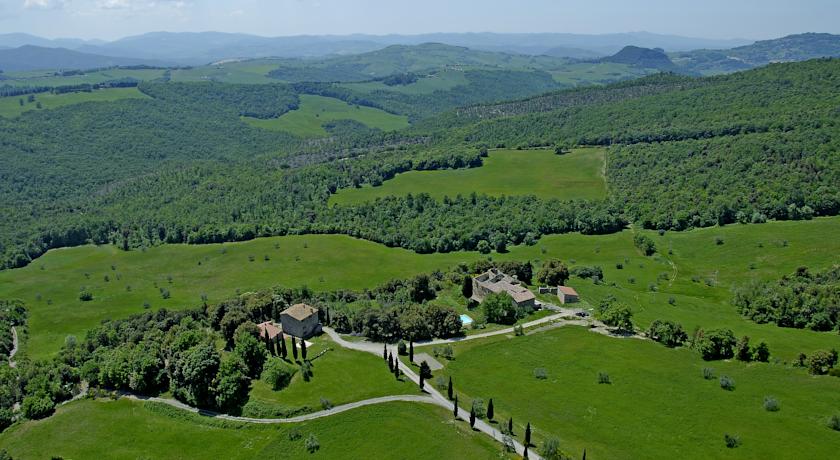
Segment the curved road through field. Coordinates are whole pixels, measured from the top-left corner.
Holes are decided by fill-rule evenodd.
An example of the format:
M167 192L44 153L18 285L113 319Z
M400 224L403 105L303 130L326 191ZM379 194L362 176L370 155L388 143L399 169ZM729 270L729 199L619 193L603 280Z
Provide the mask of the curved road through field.
M323 331L327 333L331 339L341 346L350 349L372 353L381 357L384 347L395 356L399 355L396 346L372 342L350 342L345 340L331 328L324 326ZM454 413L455 405L430 385L426 383L424 390L435 403ZM490 424L477 418L474 428L492 437L498 442L502 442L504 435ZM414 370L397 359L397 363L404 375L414 382L419 385L419 377ZM557 319L565 314L561 313L527 323L526 327L531 324L538 325ZM458 418L468 422L470 413L459 407L457 410ZM513 328L510 328L479 335L483 337L513 332ZM524 455L525 447L517 441L512 439L516 452L520 455ZM542 459L537 453L529 450L529 458L537 460ZM456 338L440 341L433 341L442 343L458 341ZM478 335L465 337L459 340L466 340L470 338L479 338ZM426 345L432 344L434 342L427 342Z

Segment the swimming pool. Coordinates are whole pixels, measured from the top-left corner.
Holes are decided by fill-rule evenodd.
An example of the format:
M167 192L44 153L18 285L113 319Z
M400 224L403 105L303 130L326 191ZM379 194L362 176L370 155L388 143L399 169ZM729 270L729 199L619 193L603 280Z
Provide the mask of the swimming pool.
M473 323L473 319L469 316L465 314L461 314L460 317L462 324L467 325Z

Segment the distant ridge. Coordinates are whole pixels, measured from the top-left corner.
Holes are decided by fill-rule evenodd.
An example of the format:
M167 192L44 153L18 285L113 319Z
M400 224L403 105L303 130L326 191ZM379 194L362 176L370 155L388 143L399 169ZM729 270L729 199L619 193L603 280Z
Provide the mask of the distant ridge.
M610 62L631 65L642 68L651 68L665 71L674 70L676 67L662 49L652 49L635 46L627 46L614 55L600 59L603 62Z
M85 53L62 48L49 48L30 45L25 45L17 48L7 49L0 49L0 69L4 71L24 71L39 70L86 69L102 67L133 65L167 65L162 61L104 56Z

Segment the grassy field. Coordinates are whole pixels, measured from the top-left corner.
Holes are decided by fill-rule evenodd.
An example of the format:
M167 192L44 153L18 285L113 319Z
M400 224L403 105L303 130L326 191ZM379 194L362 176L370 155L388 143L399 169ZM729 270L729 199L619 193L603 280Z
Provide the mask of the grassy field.
M387 91L408 94L428 94L438 91L445 91L461 85L465 85L469 83L463 71L449 70L423 76L413 83L408 85L400 85L390 86L378 81L373 82L345 83L340 85L354 90L366 92L377 91Z
M311 458L354 459L363 451L366 458L415 459L439 458L464 459L485 459L500 456L501 446L484 435L471 432L466 424L453 422L449 413L435 406L405 403L392 403L361 408L329 417L294 425L257 425L223 421L187 413L156 404L127 401L83 400L60 408L55 415L44 420L19 424L0 434L0 448L6 449L16 460L41 459L59 456L69 459L98 458L121 459L153 458L158 459L207 458L242 459L306 458L310 456L305 447L305 439L313 433L317 438L321 447ZM288 433L297 429L303 437L292 442Z
M563 449L576 457L585 449L592 458L801 458L803 451L810 458L833 458L840 447L840 435L826 427L827 419L840 408L840 379L828 376L812 377L804 371L773 364L728 362L704 362L689 349L672 349L647 341L608 338L579 327L567 327L514 338L497 338L489 341L465 342L455 346L455 357L439 375L452 376L461 401L466 405L474 398L493 399L498 421L513 416L520 441L526 422L531 422L536 439L559 438ZM713 367L716 376L729 375L737 384L734 392L720 389L718 379L706 380L701 376L703 367ZM768 412L763 407L764 396L773 395L781 404L780 412ZM725 447L724 433L741 436L742 445L732 451ZM608 372L612 384L597 384L597 372ZM546 368L547 380L534 378L534 368Z
M468 195L472 192L491 195L520 195L531 194L544 198L577 199L597 199L606 196L606 188L602 172L604 161L604 149L577 149L572 152L561 156L549 150L492 150L482 166L477 168L430 171L411 171L401 174L377 187L368 186L339 190L329 201L335 204L351 204L374 200L379 197L412 193L427 193L437 198L447 196Z
M324 348L331 348L325 354L313 361L313 377L309 382L305 382L299 373L295 375L289 386L279 391L273 391L270 385L258 380L254 380L249 401L259 401L263 407L277 408L278 413L286 413L306 407L314 411L322 410L321 398L327 399L335 406L366 399L390 395L419 394L418 386L406 379L398 382L391 374L383 360L371 354L345 349L337 346L325 336L313 338L313 346L308 349L308 357L317 356Z
M162 77L165 71L162 69L108 69L103 71L90 72L82 75L62 76L56 76L51 72L38 71L26 72L9 72L5 75L10 78L1 82L5 84L16 86L57 86L74 85L86 83L92 84L97 83L125 78L134 78L140 80L150 80Z
M267 77L267 73L277 67L276 61L268 60L253 60L238 62L229 62L213 65L202 66L185 69L176 69L171 72L172 81L186 82L203 81L212 81L243 84L255 84L276 83L277 80Z
M30 308L28 352L35 357L45 357L56 351L68 334L80 335L104 318L118 318L143 311L145 301L153 308L179 309L198 304L203 293L211 303L245 292L277 285L292 286L307 285L315 290L356 289L375 286L388 280L450 267L484 257L477 253L420 254L339 235L312 235L269 238L221 245L168 245L141 251L123 252L112 246L91 246L53 250L24 268L0 272L0 298L21 298ZM534 246L513 247L506 254L493 254L494 259L532 260L536 265L548 258L560 258L570 265L600 265L604 270L605 283L600 285L574 278L569 281L592 305L611 294L632 306L637 327L646 328L655 318L679 320L689 332L696 326L732 328L737 335L748 335L754 340L767 340L773 356L792 361L798 353L840 346L840 337L835 333L822 333L757 324L742 318L729 303L732 287L753 278L774 279L804 264L817 269L835 263L840 249L840 218L823 218L807 221L731 226L660 235L649 231L661 254L644 258L632 244L632 231L596 236L572 234L545 236ZM77 296L82 285L94 292L94 300L82 303ZM163 300L158 290L162 287L170 290L171 298ZM720 237L724 243L717 246L715 238Z
M0 98L0 116L9 117L16 117L24 112L37 109L37 102L41 103L43 109L50 109L85 102L106 102L129 98L143 98L147 97L136 88L109 88L86 92L66 93L62 94L42 93L34 95L36 101L28 103L28 95L4 97ZM20 100L24 100L24 105L20 105Z
M266 120L244 117L245 121L253 126L274 131L286 131L302 137L320 137L328 134L321 125L327 122L341 120L355 120L371 128L376 128L388 131L401 129L408 126L407 117L388 113L371 107L353 106L337 99L312 95L300 95L300 108L285 114L278 118Z
M651 73L651 70L641 69L626 64L612 63L570 63L550 72L555 81L561 84L577 86L580 85L603 84L631 78L637 78Z

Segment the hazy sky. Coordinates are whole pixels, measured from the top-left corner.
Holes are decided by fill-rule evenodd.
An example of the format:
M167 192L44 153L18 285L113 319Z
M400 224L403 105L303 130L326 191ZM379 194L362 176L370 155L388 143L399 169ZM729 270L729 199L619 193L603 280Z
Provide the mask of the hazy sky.
M476 0L118 0L0 0L0 33L26 32L49 37L71 37L111 39L151 31L207 31L243 32L271 36L309 34L390 33L413 34L431 32L546 32L599 33L645 31L698 37L761 39L808 31L840 33L840 0Z

